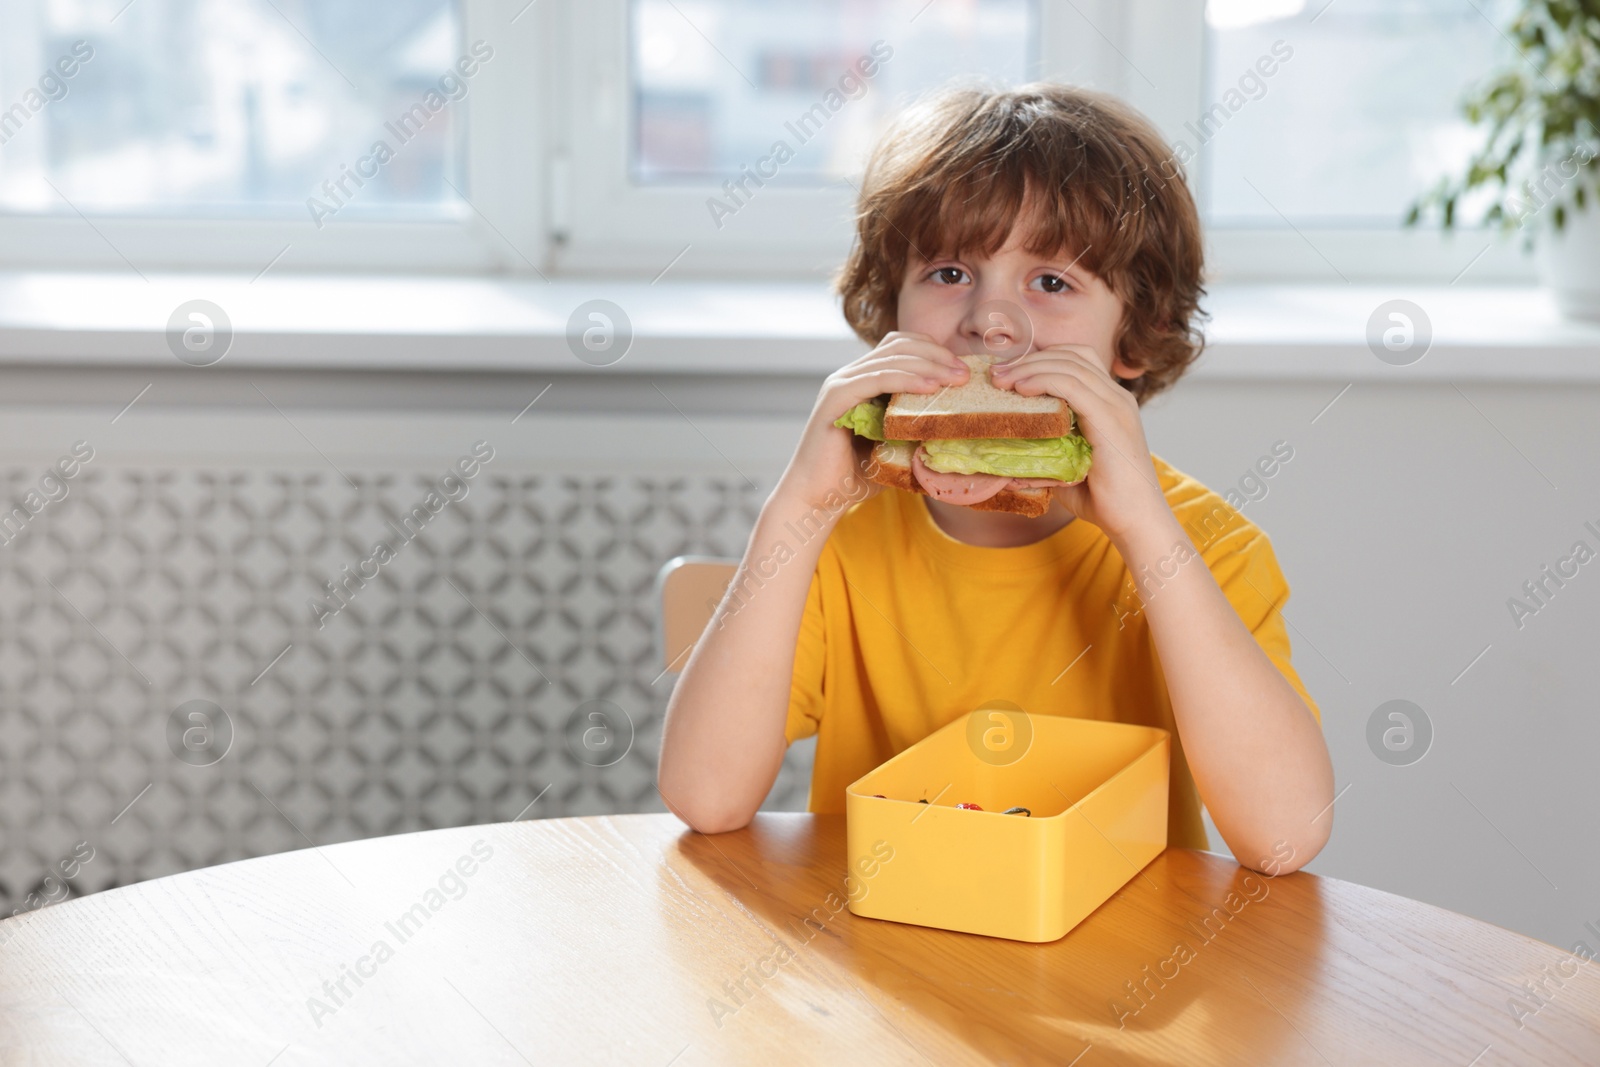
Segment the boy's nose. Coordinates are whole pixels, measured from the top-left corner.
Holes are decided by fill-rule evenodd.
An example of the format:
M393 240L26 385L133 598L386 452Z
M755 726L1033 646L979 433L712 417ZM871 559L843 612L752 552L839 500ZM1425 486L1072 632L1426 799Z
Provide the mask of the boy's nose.
M961 339L969 354L984 356L994 362L1001 362L1024 355L1031 348L1033 337L1032 324L1024 309L1013 302L1001 299L989 299L975 304L964 317L961 326Z

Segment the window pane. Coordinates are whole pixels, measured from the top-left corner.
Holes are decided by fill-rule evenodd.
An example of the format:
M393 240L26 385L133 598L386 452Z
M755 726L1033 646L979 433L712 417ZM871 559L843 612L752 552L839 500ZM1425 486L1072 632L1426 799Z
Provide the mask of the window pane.
M1495 28L1506 25L1515 3L1499 0L1209 0L1205 107L1220 104L1208 125L1192 124L1182 139L1200 158L1189 163L1190 174L1202 173L1211 225L1282 228L1284 215L1296 225L1398 227L1408 203L1445 173L1459 173L1485 135L1459 115L1458 102L1468 90L1515 53ZM1468 220L1477 218L1474 200L1466 202Z
M445 179L464 189L459 174L461 131L472 80L453 68L465 52L454 5L447 0L226 0L0 0L0 109L0 210L24 212L103 212L199 215L308 213L311 196L341 218L441 213L458 199Z
M903 98L961 74L1014 85L1026 81L1033 69L1034 5L1030 0L831 0L806 4L753 0L631 0L630 50L634 93L633 175L640 182L722 180L768 157L767 171L780 166L786 179L821 180L859 173L874 140ZM786 145L793 159L773 158L778 141Z

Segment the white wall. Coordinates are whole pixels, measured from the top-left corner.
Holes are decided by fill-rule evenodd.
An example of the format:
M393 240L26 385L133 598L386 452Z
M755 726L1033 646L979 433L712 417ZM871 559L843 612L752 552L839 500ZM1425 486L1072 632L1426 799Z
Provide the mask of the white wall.
M1297 631L1293 658L1321 708L1341 796L1332 841L1309 869L1426 901L1569 947L1600 914L1600 859L1591 845L1596 819L1593 767L1600 741L1600 560L1588 565L1518 630L1506 601L1581 539L1600 551L1600 537L1584 529L1586 519L1600 529L1600 388L1591 386L1385 385L1359 382L1312 424L1342 382L1283 385L1194 381L1153 402L1145 416L1153 450L1218 490L1236 481L1278 439L1294 445L1295 458L1267 483L1270 494L1245 510L1271 537L1293 591L1286 614ZM1427 756L1410 766L1385 765L1367 747L1367 719L1380 704L1397 697L1415 702L1431 719L1435 735Z

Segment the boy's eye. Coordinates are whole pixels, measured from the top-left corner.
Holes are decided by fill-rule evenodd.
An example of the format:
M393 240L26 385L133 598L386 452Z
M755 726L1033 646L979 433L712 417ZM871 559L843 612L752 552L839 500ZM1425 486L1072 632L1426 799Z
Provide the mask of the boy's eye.
M1044 275L1034 279L1042 291L1053 294L1068 291L1069 285L1065 279L1057 275Z
M966 276L965 272L960 268L954 267L941 267L934 270L930 276L941 283L951 285L960 284Z

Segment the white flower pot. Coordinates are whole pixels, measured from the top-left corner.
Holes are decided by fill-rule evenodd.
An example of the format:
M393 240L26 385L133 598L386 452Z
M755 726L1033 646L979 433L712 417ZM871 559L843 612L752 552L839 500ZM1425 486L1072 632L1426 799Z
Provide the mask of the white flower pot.
M1552 292L1561 311L1568 318L1600 322L1600 206L1591 187L1585 208L1577 208L1567 199L1564 228L1558 233L1553 226L1553 204L1543 209L1536 241L1535 256L1541 283Z

